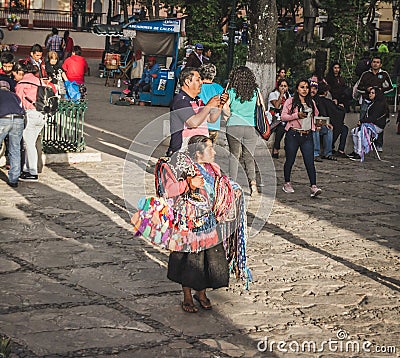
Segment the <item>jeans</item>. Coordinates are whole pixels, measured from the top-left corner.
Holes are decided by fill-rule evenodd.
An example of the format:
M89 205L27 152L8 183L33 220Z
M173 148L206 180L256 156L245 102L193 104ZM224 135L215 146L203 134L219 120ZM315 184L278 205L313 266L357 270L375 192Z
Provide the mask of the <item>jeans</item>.
M340 138L338 150L342 152L346 151L345 150L346 142L349 130L349 128L345 125L343 125L342 130L340 134Z
M10 183L17 183L20 175L21 169L20 147L21 139L23 134L24 126L24 118L0 118L0 144L7 135L9 136L9 149L10 169L8 173Z
M314 153L314 157L319 156L320 154L320 142L322 136L323 147L323 151L322 155L324 156L328 156L332 155L332 153L333 131L326 127L327 126L322 126L320 130L321 131L314 131L313 134Z
M38 171L38 155L36 147L36 141L38 136L43 128L45 124L45 116L41 113L35 110L26 110L27 120L27 124L25 129L23 132L23 136L25 144L25 161L23 171L28 172L32 175L37 175Z
M294 164L299 146L303 156L303 160L306 168L310 183L310 185L316 185L316 172L314 164L313 149L314 148L312 131L306 135L302 135L294 130L290 130L286 133L285 140L285 145L286 159L284 165L284 176L285 182L290 182L291 171Z
M239 163L239 159L242 153L245 165L245 169L249 182L256 182L255 165L254 154L258 138L255 127L249 126L226 126L226 134L228 142L230 154L229 159L229 173L231 178L236 181L238 173Z
M363 99L361 104L360 105L360 120L361 120L365 117L368 107L370 103L371 102L367 102L366 99Z
M275 129L275 137L273 147L275 150L279 150L281 141L284 136L286 132L285 130L285 126L281 124L279 124Z

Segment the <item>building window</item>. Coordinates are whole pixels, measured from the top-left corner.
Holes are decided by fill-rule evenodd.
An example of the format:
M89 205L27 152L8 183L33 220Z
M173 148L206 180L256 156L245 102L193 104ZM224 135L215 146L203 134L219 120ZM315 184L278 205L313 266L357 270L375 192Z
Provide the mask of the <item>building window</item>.
M392 35L392 31L393 23L392 21L380 21L379 24L379 34L382 35Z

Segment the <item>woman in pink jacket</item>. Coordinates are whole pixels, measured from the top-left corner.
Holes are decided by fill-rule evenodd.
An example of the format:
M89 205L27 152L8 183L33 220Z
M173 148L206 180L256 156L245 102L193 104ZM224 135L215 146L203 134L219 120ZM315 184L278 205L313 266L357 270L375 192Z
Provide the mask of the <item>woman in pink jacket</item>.
M285 182L282 190L287 193L293 193L294 191L290 179L292 169L299 147L302 153L304 162L310 182L310 186L311 198L321 194L321 190L316 186L316 172L314 162L313 150L314 148L312 131L315 131L314 116L318 116L318 110L310 94L310 88L308 80L302 79L297 82L294 96L286 100L282 110L281 119L287 123L285 129L287 132L285 138L285 148L286 158L284 166L284 176Z
M16 93L22 101L22 105L26 112L27 121L26 126L23 132L23 137L25 145L25 161L22 172L19 179L21 181L28 181L33 182L38 181L38 155L36 147L36 141L45 124L45 118L44 114L36 110L34 103L35 102L38 88L37 86L47 85L47 81L38 78L36 75L38 71L38 67L29 62L21 65L22 71L25 73L22 79L16 86Z

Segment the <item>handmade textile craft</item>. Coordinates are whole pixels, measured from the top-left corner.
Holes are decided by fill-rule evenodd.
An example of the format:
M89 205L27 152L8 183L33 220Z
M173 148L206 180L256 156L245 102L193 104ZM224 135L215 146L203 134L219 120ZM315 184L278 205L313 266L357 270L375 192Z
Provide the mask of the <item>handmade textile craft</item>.
M247 225L244 198L239 185L231 181L216 168L214 164L208 163L202 165L195 163L185 153L178 153L170 158L161 158L156 165L155 174L155 180L157 197L142 198L138 204L138 210L133 216L131 221L134 226L135 236L140 236L161 247L173 251L193 253L213 247L222 241L226 251L226 255L231 271L235 273L236 277L251 281L251 274L246 264ZM197 175L203 175L205 186L192 192L188 186L186 179ZM235 192L241 192L240 197L236 198Z

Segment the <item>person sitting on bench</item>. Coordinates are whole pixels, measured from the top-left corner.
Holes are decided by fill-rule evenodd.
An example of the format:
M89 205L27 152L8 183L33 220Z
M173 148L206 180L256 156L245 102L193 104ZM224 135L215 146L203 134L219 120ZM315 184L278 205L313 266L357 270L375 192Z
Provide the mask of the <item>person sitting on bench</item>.
M347 156L352 159L362 159L362 143L361 139L362 133L359 126L363 123L367 123L372 124L375 130L376 134L382 133L386 125L389 112L388 106L385 100L384 96L382 92L379 88L375 87L371 87L368 91L368 97L371 102L368 107L365 116L360 119L358 127L352 129L351 131L353 138L354 147L354 151Z

